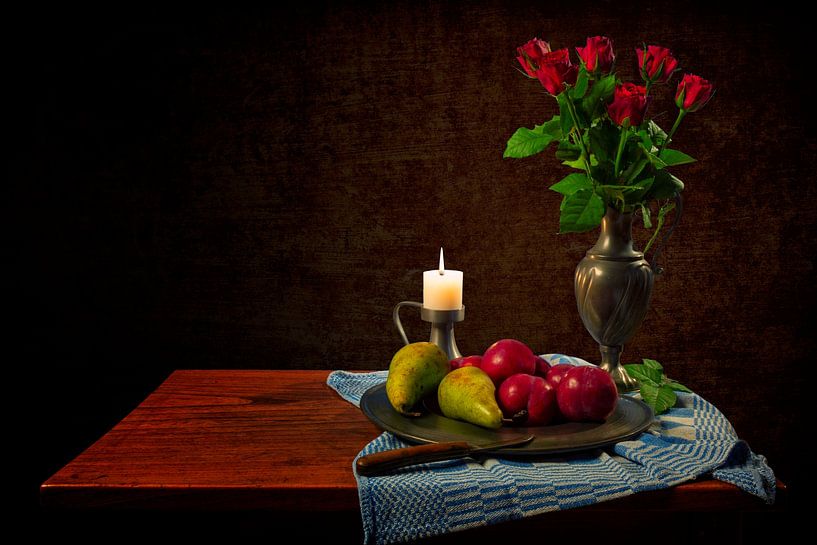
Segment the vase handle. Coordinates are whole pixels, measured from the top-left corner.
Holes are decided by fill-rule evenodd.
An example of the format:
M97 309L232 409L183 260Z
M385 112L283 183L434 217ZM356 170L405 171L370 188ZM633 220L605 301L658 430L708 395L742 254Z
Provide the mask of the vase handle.
M683 210L683 201L680 193L676 193L674 198L676 206L675 209L675 216L672 224L662 238L649 260L650 267L656 275L661 275L664 271L662 267L656 265L658 258L665 245L680 221Z

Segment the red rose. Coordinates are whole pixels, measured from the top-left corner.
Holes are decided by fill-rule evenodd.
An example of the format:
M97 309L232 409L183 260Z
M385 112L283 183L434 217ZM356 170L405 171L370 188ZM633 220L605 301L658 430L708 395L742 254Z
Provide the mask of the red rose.
M569 57L568 49L565 48L545 54L540 61L538 70L536 70L535 75L540 81L547 91L554 96L560 94L565 88L565 84L573 85L576 82L578 67L572 64Z
M536 77L535 73L538 68L539 63L544 56L551 51L549 43L537 38L534 38L516 50L518 54L517 59L530 77Z
M696 111L703 107L709 100L712 96L714 91L712 84L708 81L696 75L690 74L685 74L678 85L676 93L676 103L679 108L685 111L692 112Z
M613 101L608 107L608 113L611 119L620 126L624 126L625 121L629 119L629 126L637 126L642 123L648 101L646 94L646 87L637 85L630 83L624 83L616 87Z
M612 70L615 57L612 46L612 42L609 38L601 36L587 37L585 48L577 47L576 49L585 66L587 71L593 73L608 73Z
M653 45L649 45L644 49L636 49L641 76L644 81L651 84L660 83L666 83L678 67L678 62L673 56L669 49L662 47Z

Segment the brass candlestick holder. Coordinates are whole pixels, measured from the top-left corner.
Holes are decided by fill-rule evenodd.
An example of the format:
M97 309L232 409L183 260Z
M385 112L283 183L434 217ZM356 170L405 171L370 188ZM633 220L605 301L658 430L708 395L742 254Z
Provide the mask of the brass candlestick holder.
M420 314L423 321L431 323L430 342L435 344L445 352L450 360L462 356L456 344L454 332L454 323L463 321L465 312L464 304L459 310L437 310L424 307L422 303L411 301L402 301L393 308L393 320L402 340L406 345L410 344L403 327L399 315L399 310L403 307L415 307L420 309Z

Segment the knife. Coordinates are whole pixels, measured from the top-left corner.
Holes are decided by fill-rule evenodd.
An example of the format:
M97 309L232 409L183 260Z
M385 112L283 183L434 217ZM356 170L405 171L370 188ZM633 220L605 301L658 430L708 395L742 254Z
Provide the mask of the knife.
M436 443L390 450L362 456L356 460L356 469L358 474L364 476L373 476L410 465L467 457L479 453L484 453L502 448L517 447L530 443L534 438L533 434L484 445L472 445L464 441Z

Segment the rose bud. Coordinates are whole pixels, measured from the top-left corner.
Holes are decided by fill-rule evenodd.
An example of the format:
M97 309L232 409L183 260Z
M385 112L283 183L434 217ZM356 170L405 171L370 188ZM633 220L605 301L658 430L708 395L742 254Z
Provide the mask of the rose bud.
M549 43L537 38L534 38L516 50L518 54L517 59L530 77L536 77L535 73L539 66L540 61L545 55L551 51Z
M612 71L615 58L612 45L612 41L608 38L603 36L587 37L585 48L577 47L576 49L587 71L596 74L602 73L606 74Z
M678 61L672 55L671 51L667 48L654 45L650 45L643 49L636 49L641 76L644 81L650 84L661 83L666 83L678 68Z
M676 93L676 105L682 110L688 112L693 112L698 110L704 106L710 99L714 93L713 85L708 81L696 75L690 74L685 74L678 85Z
M616 87L612 103L608 105L608 114L615 123L623 127L628 120L628 126L637 126L641 124L647 107L648 101L646 94L646 87L637 85L630 83L624 83Z
M578 70L577 66L573 65L570 60L568 49L565 48L545 54L540 61L539 67L535 74L547 91L554 96L560 94L565 88L565 84L575 85Z

